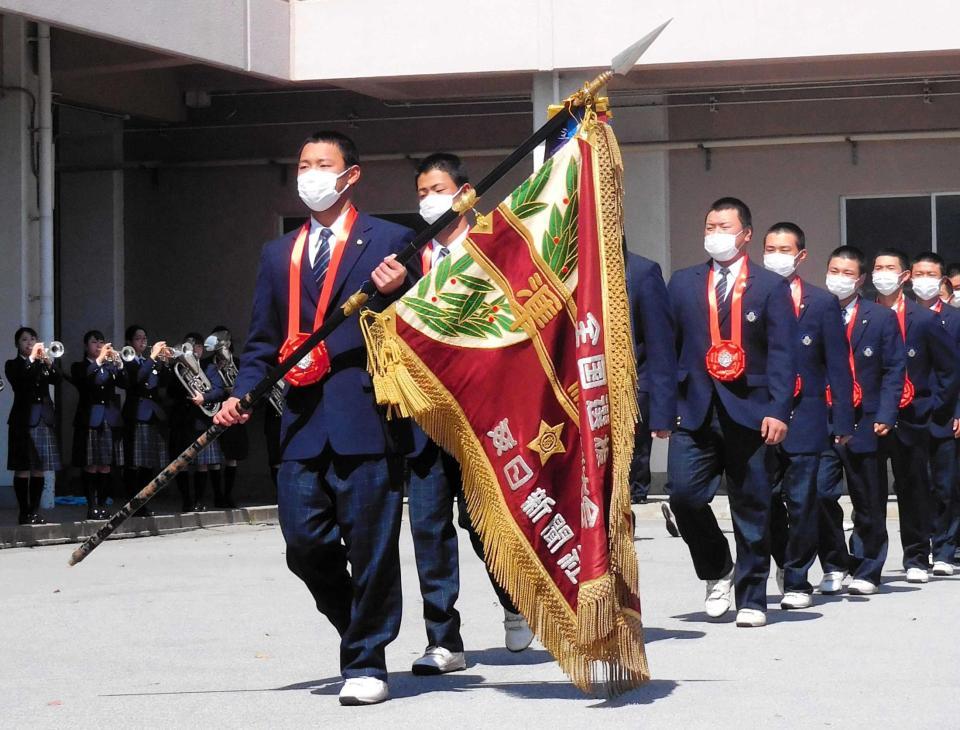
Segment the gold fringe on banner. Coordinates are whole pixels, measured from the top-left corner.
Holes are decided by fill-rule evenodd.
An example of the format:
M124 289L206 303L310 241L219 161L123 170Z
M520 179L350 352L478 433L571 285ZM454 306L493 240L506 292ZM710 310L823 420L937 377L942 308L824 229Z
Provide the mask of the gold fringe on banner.
M368 364L378 399L393 414L413 417L428 435L461 464L467 509L484 545L485 559L494 577L509 594L522 615L574 684L585 692L598 691L607 696L619 694L649 680L640 615L628 607L637 601L637 562L632 540L628 475L637 412L636 373L626 293L622 247L621 164L615 138L607 126L591 119L583 126L593 149L595 182L604 286L604 324L611 411L613 491L608 522L609 574L579 585L577 614L573 612L509 513L497 479L463 409L397 333L395 305L381 313L365 310L360 318L368 350Z

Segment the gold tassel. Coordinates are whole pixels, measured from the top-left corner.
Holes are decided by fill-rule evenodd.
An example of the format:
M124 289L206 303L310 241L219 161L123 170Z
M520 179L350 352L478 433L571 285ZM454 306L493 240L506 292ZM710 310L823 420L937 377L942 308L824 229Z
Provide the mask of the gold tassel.
M430 406L430 402L416 384L403 362L401 350L395 332L389 325L393 318L392 309L382 314L369 310L364 310L360 316L360 324L368 354L368 371L371 376L378 405L386 406L388 419L395 417L408 418L414 414L425 410Z

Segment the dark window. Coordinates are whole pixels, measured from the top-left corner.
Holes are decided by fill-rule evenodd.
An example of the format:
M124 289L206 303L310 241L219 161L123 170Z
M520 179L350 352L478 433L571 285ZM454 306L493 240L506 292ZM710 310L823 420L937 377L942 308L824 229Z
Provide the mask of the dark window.
M936 224L936 247L939 254L949 263L960 261L960 195L949 194L935 196Z
M845 198L846 243L862 249L870 261L877 250L884 247L893 247L901 249L911 256L930 250L933 246L930 195L918 196L863 198Z

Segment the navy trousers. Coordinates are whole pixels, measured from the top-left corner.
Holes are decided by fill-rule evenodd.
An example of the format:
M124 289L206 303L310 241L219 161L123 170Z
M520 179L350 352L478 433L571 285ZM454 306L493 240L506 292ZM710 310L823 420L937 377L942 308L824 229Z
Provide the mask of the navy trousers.
M680 532L689 549L697 575L701 580L716 580L729 573L733 565L729 545L709 504L719 488L722 476L726 476L736 544L735 589L737 608L766 609L766 586L770 560L769 519L774 475L759 431L740 426L727 415L722 405L715 400L704 425L694 431L680 429L671 436L668 457L668 474L671 491L670 502Z
M402 459L382 457L349 457L337 455L328 448L321 457L308 461L284 461L278 475L278 506L281 529L287 545L287 567L307 585L319 611L328 618L341 636L340 661L343 678L372 676L386 681L385 647L398 635L402 611L399 551L399 534L402 511Z
M771 548L773 559L784 572L784 588L786 592L812 593L813 589L808 580L808 572L817 555L818 540L817 477L820 454L790 454L777 447L769 450L777 476L774 485L771 518Z
M886 525L887 494L880 475L880 462L877 452L854 453L845 446L835 445L821 454L817 478L819 557L824 572L844 572L877 585L881 583L881 574L888 548ZM848 552L843 529L843 511L839 504L844 474L852 503L854 528Z
M483 561L483 545L470 520L463 497L460 471L457 462L431 441L421 454L409 461L408 508L416 562L423 604L428 646L440 646L452 652L463 652L460 615L455 607L460 588L458 540L453 518L454 501L459 500L459 525L467 531L475 552ZM516 613L513 603L491 575L491 583L503 608Z
M629 482L631 493L631 501L636 504L647 498L651 483L650 460L652 444L652 435L648 426L649 418L649 394L644 392L638 392L638 401L640 417L635 427L634 448L629 473Z
M890 459L894 480L894 489L897 496L904 569L917 568L927 570L931 567L929 562L932 502L929 467L929 437L926 429L915 431L916 442L908 446L899 438L896 429L880 440L881 469L880 474L885 494L887 490L887 472L884 467L886 458Z
M933 561L953 563L956 546L955 542L960 514L955 503L958 476L957 467L957 440L951 439L930 438L930 481L932 488L932 527L931 532Z

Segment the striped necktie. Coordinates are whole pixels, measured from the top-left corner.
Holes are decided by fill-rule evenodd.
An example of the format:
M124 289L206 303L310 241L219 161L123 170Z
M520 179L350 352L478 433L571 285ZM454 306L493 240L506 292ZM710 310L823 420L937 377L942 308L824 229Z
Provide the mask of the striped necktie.
M329 241L333 235L333 231L329 228L321 228L320 235L319 246L317 254L312 266L312 270L315 281L317 285L318 291L322 289L326 273L329 266L331 251Z
M436 260L436 264L439 264L446 256L450 254L450 250L445 246L441 246L438 251L437 259Z

